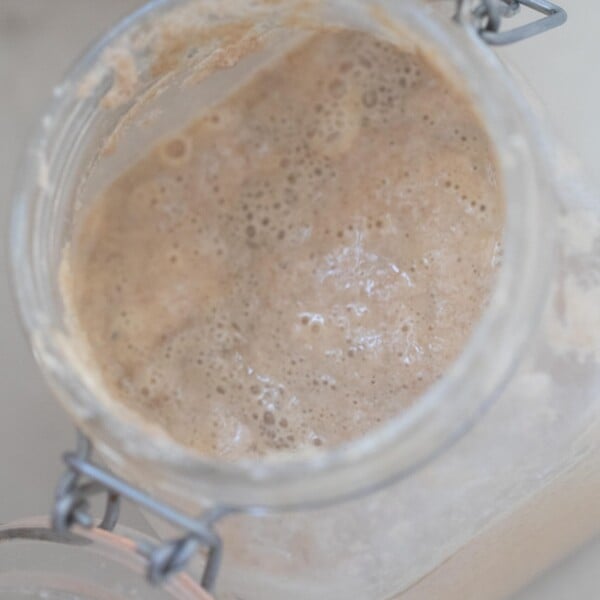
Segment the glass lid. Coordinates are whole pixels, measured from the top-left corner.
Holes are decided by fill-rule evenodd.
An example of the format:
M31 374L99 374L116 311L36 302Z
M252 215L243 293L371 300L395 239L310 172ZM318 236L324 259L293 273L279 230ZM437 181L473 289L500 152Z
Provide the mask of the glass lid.
M33 518L0 526L0 600L36 599L55 600L165 600L169 599L188 600L211 600L204 590L187 574L174 575L164 586L153 586L146 581L145 574L146 561L136 550L136 544L141 541L152 542L147 536L124 527L117 527L114 533L98 529L86 530L78 527L66 535L58 534L51 529L47 518Z

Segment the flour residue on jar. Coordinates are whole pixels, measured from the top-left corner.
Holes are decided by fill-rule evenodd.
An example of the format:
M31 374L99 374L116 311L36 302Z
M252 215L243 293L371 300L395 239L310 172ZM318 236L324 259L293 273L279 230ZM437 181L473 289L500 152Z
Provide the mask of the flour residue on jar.
M69 275L63 288L77 336L85 343L110 395L164 428L177 440L204 454L230 459L333 446L357 437L405 410L441 376L460 352L488 300L500 260L504 207L489 139L468 102L423 58L361 32L334 31L319 33L266 69L183 131L171 135L115 181L80 217L66 260Z

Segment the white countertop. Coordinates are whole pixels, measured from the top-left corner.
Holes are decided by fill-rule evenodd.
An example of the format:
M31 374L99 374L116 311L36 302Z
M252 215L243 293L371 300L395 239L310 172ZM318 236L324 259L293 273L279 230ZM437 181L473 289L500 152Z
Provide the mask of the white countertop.
M6 232L13 174L26 138L49 95L53 84L59 80L75 57L101 32L123 15L142 4L141 0L0 0L0 79L2 86L0 101L0 196L3 200L0 216L0 231ZM60 472L60 454L74 444L73 429L44 384L31 356L16 315L8 275L6 246L4 242L1 247L0 328L2 343L0 347L0 457L0 523L27 516L47 513L56 480ZM600 170L596 164L600 148L600 75L597 68L600 63L600 2L593 0L561 0L569 15L569 22L561 29L503 50L501 54L517 65L544 103L554 126L587 167L600 199ZM600 539L579 552L516 596L513 600L597 600L600 596L600 544ZM125 516L132 526L142 526L132 511Z

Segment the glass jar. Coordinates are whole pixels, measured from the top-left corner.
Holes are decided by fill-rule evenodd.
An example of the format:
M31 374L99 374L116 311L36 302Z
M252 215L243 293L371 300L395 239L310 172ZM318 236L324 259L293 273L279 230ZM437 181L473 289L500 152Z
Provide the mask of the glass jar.
M217 598L259 600L356 597L372 600L476 597L480 600L503 597L600 528L599 408L600 372L600 229L598 208L580 184L577 172L557 149L517 85L475 31L440 14L437 3L384 0L252 0L158 0L126 19L86 54L60 86L24 161L14 205L11 244L17 294L36 358L59 400L111 470L158 498L192 515L211 507L226 507L234 512L219 527L225 550ZM305 457L230 463L200 457L109 398L72 341L59 288L61 258L77 211L156 140L187 122L267 61L323 25L365 30L397 44L416 46L469 96L482 118L496 151L507 208L503 264L491 301L462 354L443 377L403 414L353 443Z

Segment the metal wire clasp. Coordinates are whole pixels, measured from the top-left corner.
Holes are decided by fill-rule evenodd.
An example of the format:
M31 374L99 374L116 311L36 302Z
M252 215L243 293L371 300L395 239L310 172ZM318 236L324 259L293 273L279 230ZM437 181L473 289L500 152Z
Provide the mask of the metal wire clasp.
M564 9L548 0L476 0L457 0L457 10L454 19L462 23L468 21L474 25L482 39L491 45L506 45L526 39L562 25L567 19L567 14ZM532 22L504 31L500 31L503 18L511 18L518 13L522 5L545 16Z
M52 516L52 528L62 534L76 524L86 528L94 527L94 520L90 513L89 498L106 493L106 503L103 517L98 527L107 530L113 530L119 518L120 497L124 498L177 526L185 532L181 538L159 544L137 543L137 551L148 559L147 578L152 584L159 584L171 575L184 569L193 556L201 549L207 549L206 562L201 580L202 587L209 592L213 591L222 558L222 542L214 527L216 522L234 511L222 507L210 509L198 518L191 518L156 500L91 462L92 447L90 441L79 432L76 452L65 453L64 460L68 468L59 481Z

